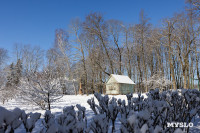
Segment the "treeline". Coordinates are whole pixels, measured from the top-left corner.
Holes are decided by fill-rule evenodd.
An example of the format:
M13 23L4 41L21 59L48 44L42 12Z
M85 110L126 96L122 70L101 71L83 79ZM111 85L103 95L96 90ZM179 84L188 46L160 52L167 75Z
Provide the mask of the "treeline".
M95 92L95 91L102 92L106 81L111 73L128 75L136 84L136 90L145 92L152 88L145 82L155 75L160 75L154 80L164 77L171 82L169 89L170 88L174 89L181 88L197 88L196 83L200 81L200 71L199 67L200 51L199 39L200 29L200 12L199 1L193 0L187 0L186 8L182 13L177 13L171 17L163 19L161 27L155 27L151 24L147 15L142 10L140 13L139 23L135 24L125 24L124 22L117 20L105 20L103 15L101 13L93 12L87 15L84 20L77 19L73 19L67 31L63 29L57 29L55 33L55 42L53 47L46 52L38 47L33 47L29 45L15 45L14 53L16 62L21 62L22 76L30 73L39 73L47 68L52 70L56 73L56 77L66 77L71 80L74 79L79 83L80 92L87 94ZM5 61L6 50L1 49L1 65ZM0 82L7 81L11 74L5 78ZM12 63L8 68L9 73L13 64ZM5 71L5 68L0 70Z

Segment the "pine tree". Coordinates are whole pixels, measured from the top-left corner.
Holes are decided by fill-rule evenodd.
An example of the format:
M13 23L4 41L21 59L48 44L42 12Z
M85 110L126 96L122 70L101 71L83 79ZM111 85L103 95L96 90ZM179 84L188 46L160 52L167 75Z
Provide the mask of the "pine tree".
M12 63L9 67L9 69L7 79L6 87L14 86L13 85L14 81L13 83L14 79L13 81L14 77L14 63Z
M22 77L22 63L20 59L18 59L17 64L16 63L14 71L15 75L14 74L15 80L14 81L16 85L20 82L20 78Z
M22 64L20 59L19 58L17 62L15 66L14 63L11 64L9 68L9 72L8 73L6 86L9 87L18 85L20 81L20 79L22 76Z

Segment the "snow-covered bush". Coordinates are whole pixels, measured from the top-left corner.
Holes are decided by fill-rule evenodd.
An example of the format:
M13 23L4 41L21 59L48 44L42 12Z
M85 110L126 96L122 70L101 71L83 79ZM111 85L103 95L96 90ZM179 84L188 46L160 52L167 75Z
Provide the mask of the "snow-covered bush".
M113 97L112 99L109 99L108 95L102 96L101 94L97 93L94 94L94 95L98 101L99 103L99 105L95 103L94 98L92 98L87 101L93 111L97 116L95 116L93 120L97 127L97 124L98 126L100 120L107 120L109 124L110 120L112 123L112 132L116 131L115 130L115 121L117 117L119 111L119 107L117 103L117 99ZM109 128L105 128L108 126L107 125L106 123L103 128L104 130ZM94 127L91 128L94 129ZM105 114L105 119L104 117ZM104 118L99 118L102 117ZM100 124L99 126L101 126Z
M145 127L147 128L149 132L159 131L168 132L174 132L175 128L171 127L167 127L167 123L170 122L181 122L190 123L198 113L200 109L200 103L199 96L200 98L200 93L198 90L192 89L194 90L188 89L189 90L184 89L180 90L166 91L161 92L160 93L158 89L151 91L147 94L147 98L142 97L139 93L137 98L130 98L132 99L127 101L129 101L127 107L124 102L120 102L118 99L118 102L121 108L120 110L121 114L121 131L124 132L138 132L145 129ZM181 130L189 132L189 127L179 127Z
M0 108L0 133L5 133L3 132L9 133L13 133L15 129L19 128L21 125L22 123L26 131L27 132L31 132L35 126L35 124L40 117L41 114L39 113L29 113L27 114L23 111L18 108L16 108L12 111L6 110L5 108L1 107Z
M171 127L167 127L167 123L172 122L180 122L191 123L195 116L200 114L200 91L193 89L170 90L159 92L159 89L155 89L146 94L148 98L144 98L144 96L139 93L137 97L135 97L131 94L127 94L127 99L128 103L126 104L125 100L118 99L118 101L114 98L109 98L107 95L103 96L97 93L94 94L97 100L98 100L98 104L95 103L94 98L88 99L88 103L96 116L94 116L92 123L90 126L93 132L108 132L109 123L111 120L113 129L115 128L115 121L119 112L120 120L121 124L120 131L123 132L131 132L129 133L136 132L175 132L176 128ZM190 127L179 127L179 131L180 130L188 132ZM103 126L100 121L104 121L106 119L108 122L107 124L105 121Z
M35 122L36 123L38 119L40 119L41 114L39 113L31 113L25 114L25 113L23 110L21 118L24 124L24 126L27 132L31 132L35 126Z
M58 127L55 120L55 116L53 114L52 115L50 110L46 110L45 114L44 115L44 121L42 121L42 123L44 126L44 127L41 132L42 133L53 133L56 132L54 133L58 132Z
M20 116L21 116L22 112L19 108L17 108L12 111L6 110L5 108L1 107L0 108L0 132L12 132L21 125L22 121L19 120Z
M64 133L82 133L87 132L87 119L85 115L85 107L79 106L81 105L76 105L77 109L78 107L78 111L77 113L74 109L74 106L70 106L66 107L63 109L63 113L61 114L56 118L55 117L49 110L47 110L44 116L44 121L42 122L44 126L43 130L42 128L42 133L57 133L55 132Z
M108 131L109 123L107 118L105 114L98 114L94 116L89 129L91 131L94 133L108 133Z

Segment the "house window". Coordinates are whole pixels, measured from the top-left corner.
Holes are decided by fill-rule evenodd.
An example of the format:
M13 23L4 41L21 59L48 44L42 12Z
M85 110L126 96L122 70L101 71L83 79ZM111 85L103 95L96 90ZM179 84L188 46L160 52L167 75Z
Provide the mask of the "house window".
M116 88L112 86L110 86L109 89L110 91L115 90L116 90Z

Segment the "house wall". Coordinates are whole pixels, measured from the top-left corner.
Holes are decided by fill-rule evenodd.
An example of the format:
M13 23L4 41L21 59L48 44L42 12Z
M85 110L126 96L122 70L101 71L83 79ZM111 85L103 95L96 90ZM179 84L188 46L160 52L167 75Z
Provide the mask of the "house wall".
M134 92L133 88L134 90L134 85L130 84L120 84L120 94L124 94L133 93Z
M120 94L119 91L119 84L117 83L113 83L111 84L106 84L106 94Z

